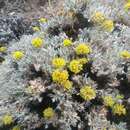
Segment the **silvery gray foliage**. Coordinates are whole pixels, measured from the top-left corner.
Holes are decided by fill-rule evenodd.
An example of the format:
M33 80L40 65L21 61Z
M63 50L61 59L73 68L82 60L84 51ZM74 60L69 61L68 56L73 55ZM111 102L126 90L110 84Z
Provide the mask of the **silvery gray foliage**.
M0 90L1 88L0 95L0 99L4 98L2 97L6 98L10 95L8 94L12 94L18 91L23 91L22 88L23 90L24 83L22 77L21 79L22 74L21 76L22 73L19 71L18 71L12 66L6 62L4 63L0 66L1 71L0 74L1 79L0 77ZM9 62L11 62L10 60Z
M72 11L78 12L82 11L83 7L87 2L87 0L86 1L82 0L65 0L64 5L65 11L74 10Z
M87 3L86 11L85 9L83 13L84 15L84 16L91 19L94 13L97 11L101 12L108 18L118 22L122 19L121 18L128 20L128 18L122 18L125 17L128 15L124 10L124 7L125 1L119 0L114 0L116 1L110 0L111 1L103 0L97 0L96 2L93 0L90 1L88 0Z
M33 64L38 66L45 72L51 74L53 71L52 63L52 59L57 56L61 56L68 62L74 58L75 58L74 49L79 43L86 43L91 46L92 52L89 56L91 63L90 70L92 74L95 74L97 79L101 77L105 77L109 78L109 82L107 85L107 89L103 90L104 89L97 90L97 96L99 93L101 97L110 94L114 97L121 92L110 87L117 86L113 83L115 82L119 85L117 80L117 74L121 75L125 73L128 78L130 73L128 64L128 72L123 71L125 70L123 65L127 62L121 58L119 54L121 51L126 50L130 51L130 27L125 24L118 23L121 15L126 22L130 20L126 18L127 14L122 10L124 1L113 0L109 1L97 0L98 1L92 0L83 1L71 0L66 0L65 5L65 12L72 10L79 12L83 14L86 19L87 17L91 23L92 14L97 11L100 11L104 13L106 17L115 21L115 29L111 32L106 32L105 30L101 30L99 26L94 26L86 28L81 29L79 28L79 32L78 36L73 43L73 45L70 49L63 46L63 41L65 38L69 38L62 29L60 25L64 25L64 17L56 16L55 18L51 18L47 23L40 25L42 32L37 32L32 35L25 35L18 41L13 40L10 43L5 60L0 66L0 100L1 98L0 107L0 117L8 111L17 119L20 121L17 121L25 126L29 129L34 129L36 125L36 122L42 122L48 125L49 123L60 124L60 129L71 130L71 126L75 127L79 123L79 128L84 128L85 124L77 113L77 111L85 114L85 121L89 120L88 121L88 125L90 128L90 130L97 130L106 128L120 130L125 130L127 125L123 123L117 124L112 124L107 120L105 111L103 114L100 110L96 111L93 107L88 113L85 109L85 103L87 109L91 103L87 103L75 101L70 93L64 93L62 89L58 88L57 90L57 85L53 83L50 85L46 86L48 90L51 90L53 94L48 95L51 97L52 102L59 101L55 109L61 111L60 116L51 121L47 121L43 120L33 113L29 113L29 109L25 107L27 102L26 101L27 99L31 101L36 98L32 96L26 97L24 93L29 81L26 75L29 71L29 67ZM81 75L72 76L72 80L75 82L74 87L80 86L79 88L83 87L83 85L88 84L92 85L96 89L99 87L96 79L91 79L89 72L84 72L84 74L80 76ZM31 43L33 39L37 37L41 37L43 40L43 46L38 49L33 47ZM19 61L15 61L12 57L11 53L18 50L24 52L24 57ZM21 91L22 96L16 96L18 100L11 104L8 101L8 97L13 94L20 93ZM59 27L59 31L58 35L50 35L48 29L52 29L57 26ZM19 112L15 111L17 108L17 104L24 104L22 111ZM73 87L72 94L79 95L79 90L75 90ZM81 10L85 3L87 5ZM85 65L85 70L87 67ZM114 84L113 86L109 84Z
M117 125L118 124L113 124L113 126L115 126L117 130L127 130L126 123L122 122L121 122Z
M85 41L86 43L85 39L91 39L90 41L93 52L92 55L93 61L92 68L94 69L93 71L97 72L97 74L98 76L103 75L109 75L110 77L114 77L118 74L116 73L123 73L123 67L121 66L121 62L123 65L123 62L121 58L120 57L120 52L124 50L128 50L129 52L130 48L128 43L129 39L128 32L129 28L128 27L124 25L122 26L117 24L116 26L120 29L120 31L116 30L109 34L109 33L103 31L99 31L94 27L90 29L84 29L79 36L79 39L84 42Z
M96 110L92 110L90 114L88 115L89 119L88 117L89 121L89 123L88 123L90 126L90 130L100 130L98 129L104 130L108 129L109 130L127 130L127 126L125 122L121 122L118 124L112 123L106 119L106 115L107 111L103 108L100 108L99 106L98 110L94 111ZM102 111L104 112L101 112Z
M26 34L26 35L28 34L32 34L31 23L27 22L23 17L18 16L14 16L8 15L10 16L2 16L0 19L0 43L2 44L6 44L12 40L13 39L20 39L21 36Z

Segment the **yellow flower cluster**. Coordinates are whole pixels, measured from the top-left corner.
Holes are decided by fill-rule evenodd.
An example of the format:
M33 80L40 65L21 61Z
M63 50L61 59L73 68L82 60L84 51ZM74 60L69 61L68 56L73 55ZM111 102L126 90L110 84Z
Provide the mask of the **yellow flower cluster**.
M106 96L103 98L105 106L110 107L112 107L115 103L114 99L110 96Z
M37 37L32 40L32 45L36 48L41 48L43 43L43 40L41 38ZM24 52L20 51L16 51L12 52L12 58L17 61L22 59L24 56ZM0 47L0 52L5 52L6 51L6 47Z
M115 99L116 97L116 101L117 100L123 99L124 97L124 95L119 94L117 95L116 95Z
M7 114L3 116L2 121L4 125L9 125L13 123L13 117L10 115Z
M37 37L32 40L32 45L36 48L41 48L43 43L43 40L41 38ZM24 53L21 51L15 51L13 52L12 53L12 58L18 61L19 60L20 60L24 57ZM0 47L0 52L2 52L6 51L6 48L4 47Z
M121 57L125 59L129 59L130 57L130 52L129 52L125 50L120 53L120 57Z
M69 75L67 71L65 70L60 70L56 69L58 70L54 70L52 74L52 78L54 82L61 84L62 84L66 81L68 80Z
M52 80L57 83L63 86L65 88L63 89L70 90L71 89L73 84L72 83L72 82L68 80L69 75L67 71L65 70L61 70L57 69L53 71L52 76Z
M99 25L105 30L109 32L113 31L114 28L114 24L112 20L106 18L103 13L96 11L98 12L95 12L92 18L92 21L97 24Z
M36 26L32 28L34 30L32 31L39 32L41 30L40 27Z
M69 67L70 71L76 74L80 72L83 68L83 66L80 62L79 60L72 60L69 65Z
M47 21L47 19L45 18L40 18L38 21L41 23L46 23Z
M79 55L87 54L91 53L91 49L89 45L87 45L84 43L80 43L75 49L76 54Z
M127 11L127 13L130 9L130 1L128 1L124 6L125 11Z
M126 110L124 106L124 105L118 103L116 102L120 99L121 99L125 98L123 96L118 94L115 98L114 100L111 96L106 96L103 98L105 106L110 107L112 110L113 114L121 116L121 115L125 115L126 114Z
M56 68L61 68L65 66L66 64L66 63L65 59L58 57L60 58L54 58L52 61L52 65Z
M70 81L68 80L63 83L63 87L67 90L71 90L72 88L73 83Z
M85 55L84 57L80 58L82 57L78 58L77 56L77 59L73 59L72 62L71 60L68 66L66 66L66 62L65 59L61 58L62 57L54 58L52 61L52 65L57 69L53 71L52 74L52 78L53 82L55 82L64 87L64 89L68 90L72 89L73 83L68 79L69 75L67 71L62 69L64 68L62 67L67 67L69 70L75 74L76 74L82 71L83 69L83 65L87 63L89 61L88 57L87 59ZM87 45L84 43L82 43L78 45L75 49L76 54L80 56L85 54L89 54L91 52L91 48ZM68 46L72 45L72 41L69 39L64 39L63 44L65 45L63 46Z
M83 64L83 65L89 62L89 59L87 58L81 58L77 60L81 63L79 64Z
M43 40L39 37L37 37L32 40L32 45L36 48L41 48L43 44Z
M125 109L124 105L120 104L115 104L112 109L113 114L119 115L119 116L127 114L126 113L126 107Z
M14 51L12 54L13 59L18 60L22 59L24 55L25 54L21 51Z
M12 130L21 130L20 126L16 125L18 126L14 126Z
M114 24L112 20L105 20L102 24L102 28L109 32L112 32L114 28Z
M92 19L93 22L98 24L102 24L104 22L105 18L104 14L98 11L94 13Z
M96 97L96 93L94 89L90 86L86 86L80 89L80 95L84 100L89 101L95 98Z
M69 70L74 73L77 74L83 70L83 65L87 63L88 61L89 63L89 59L85 57L81 58L73 59L72 62L71 60L68 66ZM92 51L89 45L88 45L84 43L80 43L78 46L76 46L75 50L76 54L80 56L83 55L91 53Z
M3 52L1 53L6 52L7 48L5 47L0 47L0 52Z
M71 46L72 44L72 40L68 39L64 39L63 44L65 46Z
M54 108L49 107L47 108L43 111L43 115L45 119L49 119L53 117L54 117L55 113L53 109Z

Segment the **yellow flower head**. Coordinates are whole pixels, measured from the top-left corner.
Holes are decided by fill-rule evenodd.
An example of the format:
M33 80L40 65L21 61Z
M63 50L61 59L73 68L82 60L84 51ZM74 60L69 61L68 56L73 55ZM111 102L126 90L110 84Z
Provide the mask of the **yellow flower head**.
M2 121L4 125L9 125L13 123L13 117L12 116L7 114L8 115L4 115L2 119Z
M82 43L78 45L75 49L77 55L89 54L91 51L91 50L90 46L87 45L83 43Z
M67 71L65 70L55 70L52 74L52 78L54 82L61 84L62 84L66 81L68 80L69 75Z
M112 20L105 20L102 24L102 28L107 31L110 32L112 32L114 28L114 24Z
M110 107L112 107L115 103L115 102L111 96L106 96L103 98L105 106Z
M84 100L89 101L95 98L96 97L96 93L94 89L90 86L86 86L80 89L80 95Z
M72 60L69 65L69 67L70 71L76 74L80 72L83 68L83 66L80 62L79 60Z
M116 114L120 116L123 115L127 114L126 113L126 107L125 109L124 105L120 104L115 104L112 109L113 114Z
M7 48L5 47L0 47L0 52L3 52L1 53L6 52Z
M34 30L32 31L39 32L40 31L40 27L36 26L32 28Z
M124 6L125 11L129 11L130 9L130 2L127 2Z
M80 57L79 62L84 65L85 64L89 62L89 59L87 58L81 58Z
M22 59L24 55L25 54L21 51L16 51L12 53L12 55L13 59L18 60Z
M65 66L66 64L65 60L62 58L54 58L52 61L52 65L56 68L61 68Z
M66 46L71 46L72 44L72 40L68 39L64 39L63 43L65 47Z
M12 130L21 130L20 126L16 125L18 126L14 126Z
M103 13L99 12L95 12L92 18L92 20L93 22L98 24L102 24L105 19L105 17Z
M55 112L54 111L51 107L46 108L43 112L43 114L44 118L49 119L53 117L54 117Z
M40 18L38 21L41 23L46 23L47 21L47 19L45 18Z
M43 44L43 40L39 37L37 37L32 40L32 45L36 48L41 48Z
M116 101L117 100L123 99L124 97L124 95L119 94L117 95L116 95L115 99L116 97Z
M71 90L72 88L72 82L68 80L63 83L63 87L67 90Z
M120 53L120 57L127 59L129 59L130 57L130 52L129 52L125 50Z

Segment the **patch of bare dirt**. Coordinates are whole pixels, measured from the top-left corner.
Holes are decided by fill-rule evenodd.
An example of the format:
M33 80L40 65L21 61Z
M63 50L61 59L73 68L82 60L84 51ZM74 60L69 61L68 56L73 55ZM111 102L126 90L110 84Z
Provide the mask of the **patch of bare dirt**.
M63 9L63 6L64 0L1 0L0 3L0 16L5 15L3 16L8 15L19 15L24 17L28 19L30 19L42 17L48 17L46 18L50 17L55 16L59 11Z

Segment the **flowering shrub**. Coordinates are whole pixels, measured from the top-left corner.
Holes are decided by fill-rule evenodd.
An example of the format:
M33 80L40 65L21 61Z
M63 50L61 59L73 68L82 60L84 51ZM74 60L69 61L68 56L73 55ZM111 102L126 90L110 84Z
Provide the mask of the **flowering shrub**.
M109 1L105 0L65 0L62 10L58 14L48 19L44 18L39 18L38 25L33 27L34 34L24 36L19 40L11 41L7 49L2 46L0 48L0 56L5 58L4 62L0 62L0 89L1 87L0 96L0 117L3 123L0 124L0 129L7 129L19 130L20 125L20 129L35 130L41 129L72 130L74 129L79 130L108 130L129 130L130 103L130 65L129 61L130 57L130 44L129 46L130 36L129 1L121 0L113 0ZM8 115L4 116L8 111L12 116Z
M68 76L69 76L68 72L66 70L60 71L62 70L56 70L52 73L52 77L53 81L61 84L68 80Z

